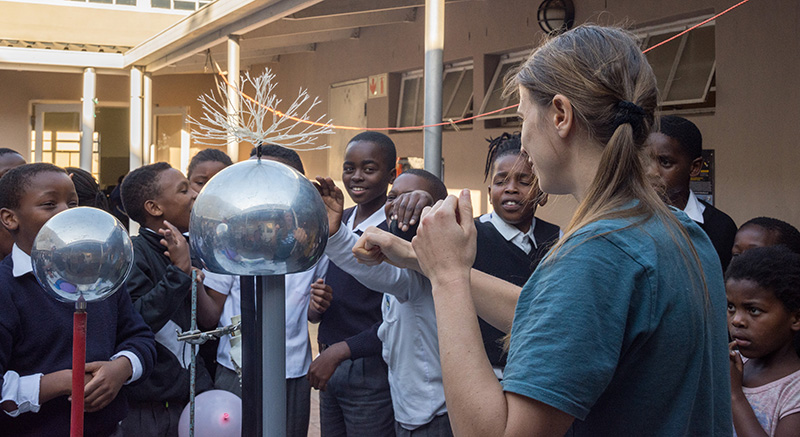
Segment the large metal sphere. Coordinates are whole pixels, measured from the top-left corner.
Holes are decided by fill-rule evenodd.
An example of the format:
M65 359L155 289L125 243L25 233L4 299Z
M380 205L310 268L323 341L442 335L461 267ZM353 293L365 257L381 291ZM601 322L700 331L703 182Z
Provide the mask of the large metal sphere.
M133 261L133 250L131 240L122 224L112 215L99 209L87 207L79 207L63 211L48 220L42 227L34 240L31 255L34 274L45 290L62 302L76 302L81 295L88 302L104 300L118 290L123 284L131 270Z
M216 273L239 275L278 275L303 271L313 266L323 254L327 242L328 224L325 206L315 187L301 174L288 166L278 162L262 159L244 161L228 167L209 180L196 199L192 210L190 226L190 239L192 247L202 260L207 269Z

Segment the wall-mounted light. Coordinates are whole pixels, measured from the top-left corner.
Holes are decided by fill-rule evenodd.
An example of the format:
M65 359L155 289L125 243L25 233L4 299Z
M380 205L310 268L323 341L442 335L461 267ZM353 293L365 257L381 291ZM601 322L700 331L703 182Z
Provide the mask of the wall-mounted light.
M547 33L559 33L570 29L574 26L575 10L572 0L544 0L540 5L537 12L537 20L541 29Z

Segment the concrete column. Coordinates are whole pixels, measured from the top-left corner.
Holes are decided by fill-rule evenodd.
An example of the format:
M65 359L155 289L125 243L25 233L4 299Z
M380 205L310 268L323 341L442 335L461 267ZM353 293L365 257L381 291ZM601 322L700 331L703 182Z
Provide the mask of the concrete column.
M152 112L152 73L144 73L143 78L142 95L143 93L142 104L142 156L143 164L148 164L152 163L154 158L151 154L152 132L153 119Z
M142 94L143 82L143 77L142 70L137 67L131 67L130 74L130 152L129 170L132 170L142 166L143 162L143 139L142 135L143 131L142 123L143 115L143 98Z
M92 169L93 145L93 136L95 128L95 108L96 86L96 74L94 68L85 68L83 76L83 89L81 122L80 159L80 168L91 173Z
M228 95L227 110L230 124L237 125L239 121L240 100L236 90L240 87L240 71L239 67L240 63L240 48L239 41L240 37L237 35L230 35L228 39L228 59L227 63L228 71ZM229 136L227 146L227 153L234 162L238 161L239 151L239 143L235 137Z

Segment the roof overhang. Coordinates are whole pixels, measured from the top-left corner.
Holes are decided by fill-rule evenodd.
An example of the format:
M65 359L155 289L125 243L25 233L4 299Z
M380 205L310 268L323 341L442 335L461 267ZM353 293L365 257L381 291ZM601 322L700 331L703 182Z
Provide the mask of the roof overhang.
M0 69L9 70L39 71L58 72L81 73L87 68L94 68L98 74L115 74L125 75L129 73L124 69L123 54L80 51L40 49L11 47L0 47Z
M197 12L186 17L153 37L138 45L124 54L124 67L139 66L144 67L146 71L153 72L224 42L232 35L241 35L281 19L322 1L322 0L222 0L210 4Z

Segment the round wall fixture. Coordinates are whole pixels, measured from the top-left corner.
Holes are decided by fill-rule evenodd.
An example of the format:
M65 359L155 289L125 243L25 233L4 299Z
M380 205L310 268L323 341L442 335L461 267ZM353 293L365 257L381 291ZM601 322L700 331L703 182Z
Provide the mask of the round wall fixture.
M575 12L574 5L572 0L544 0L540 5L537 12L537 20L541 29L545 32L551 34L563 32L572 28L574 24Z

